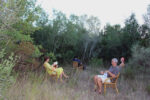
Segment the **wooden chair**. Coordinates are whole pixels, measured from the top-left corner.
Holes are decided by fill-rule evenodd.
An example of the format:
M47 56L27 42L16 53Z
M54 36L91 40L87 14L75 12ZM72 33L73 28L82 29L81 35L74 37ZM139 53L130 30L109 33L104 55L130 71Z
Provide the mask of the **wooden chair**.
M109 86L116 89L117 95L119 92L117 86L117 81L119 77L120 73L115 77L117 78L111 78L113 77L109 78L108 78L104 81L103 86L104 84L104 94L106 94L106 87ZM106 81L110 79L111 80L113 80L113 82L108 82Z
M78 62L77 61L73 61L73 68L80 69L84 70L83 69L83 65L78 66Z

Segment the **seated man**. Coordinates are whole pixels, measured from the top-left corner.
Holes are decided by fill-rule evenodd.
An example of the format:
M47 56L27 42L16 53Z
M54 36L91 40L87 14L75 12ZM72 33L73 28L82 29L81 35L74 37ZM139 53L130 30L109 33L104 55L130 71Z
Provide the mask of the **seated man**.
M113 58L111 63L112 65L109 69L108 71L103 71L99 72L102 74L100 75L98 75L94 76L95 90L95 92L98 88L99 90L100 95L101 93L102 83L104 83L105 79L107 79L109 77L115 78L118 74L119 72L119 67L117 66L118 60L115 58ZM107 82L111 82L111 80L107 80ZM124 66L123 63L121 67Z

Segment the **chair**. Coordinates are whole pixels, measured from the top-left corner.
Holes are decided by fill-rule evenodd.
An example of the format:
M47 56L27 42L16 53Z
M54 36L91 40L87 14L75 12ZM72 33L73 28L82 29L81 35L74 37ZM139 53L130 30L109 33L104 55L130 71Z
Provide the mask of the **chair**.
M78 66L78 62L77 61L73 61L73 67L79 69L83 69L83 65Z
M117 78L111 78L113 77L109 78L108 78L104 81L103 86L104 84L104 94L106 94L106 87L109 86L116 89L117 95L119 92L117 86L117 81L119 77L120 73L115 77ZM108 79L113 80L113 82L107 82Z

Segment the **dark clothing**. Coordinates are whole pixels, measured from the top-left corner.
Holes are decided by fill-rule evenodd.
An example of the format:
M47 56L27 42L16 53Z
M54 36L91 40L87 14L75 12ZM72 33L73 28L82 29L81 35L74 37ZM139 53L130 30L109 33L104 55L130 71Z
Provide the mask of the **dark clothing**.
M87 69L86 68L86 65L83 65L80 59L76 58L75 58L72 60L78 62L78 67L83 66L83 70Z
M109 69L109 70L111 73L116 75L116 77L119 73L119 67L117 66L113 67L112 65ZM115 78L114 78L110 81L113 82L115 81ZM112 77L109 75L108 73L108 77Z
M86 70L86 65L84 64L83 66L83 70Z
M74 57L73 61L78 61L76 62L81 63L81 61L79 59L75 58Z
M82 65L80 64L82 64L80 60L76 58L75 58L72 60L78 62L78 67Z
M109 70L111 73L116 75L117 76L119 72L119 70L118 66L114 67L112 65L109 69ZM112 77L109 75L108 73L108 77Z

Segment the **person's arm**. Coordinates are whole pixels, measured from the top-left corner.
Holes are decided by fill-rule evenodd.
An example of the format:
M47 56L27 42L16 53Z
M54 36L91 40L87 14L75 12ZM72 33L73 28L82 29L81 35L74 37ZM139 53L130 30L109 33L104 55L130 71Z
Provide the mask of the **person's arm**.
M110 72L111 71L105 71L113 78L117 77L116 76L116 75Z
M56 70L53 66L48 63L46 64L48 64L47 67L48 68L53 71L56 72L55 70Z

